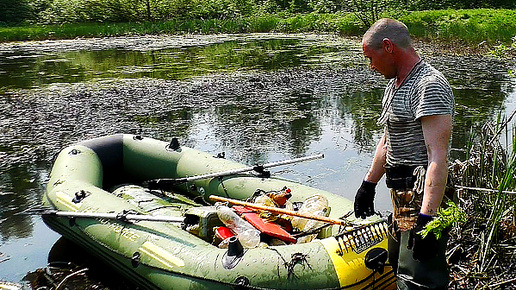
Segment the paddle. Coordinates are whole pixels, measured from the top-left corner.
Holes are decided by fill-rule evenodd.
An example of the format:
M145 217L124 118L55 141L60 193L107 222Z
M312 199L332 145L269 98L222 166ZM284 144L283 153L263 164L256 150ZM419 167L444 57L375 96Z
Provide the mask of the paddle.
M42 211L40 214L44 216L53 216L75 218L110 219L128 222L129 221L149 221L162 222L181 223L184 221L184 217L158 216L131 214L127 213L129 212L113 213L85 212L72 212L52 210L48 210L46 211Z
M190 177L178 178L162 178L149 180L145 182L147 187L151 189L158 189L167 188L167 186L171 186L176 185L187 182L191 182L199 180L220 177L234 175L246 172L255 171L261 174L265 177L269 177L271 174L263 170L265 169L280 166L296 163L318 159L324 158L324 154L319 154L317 155L307 156L283 161L268 163L267 164L251 166L240 168L224 171L194 176Z
M215 201L226 202L231 204L244 206L249 208L261 210L270 212L274 214L282 214L299 217L303 218L316 220L332 224L342 225L347 226L345 225L350 225L350 222L345 220L335 219L327 217L297 212L280 208L265 206L233 199L226 198L218 196L210 195L209 198Z

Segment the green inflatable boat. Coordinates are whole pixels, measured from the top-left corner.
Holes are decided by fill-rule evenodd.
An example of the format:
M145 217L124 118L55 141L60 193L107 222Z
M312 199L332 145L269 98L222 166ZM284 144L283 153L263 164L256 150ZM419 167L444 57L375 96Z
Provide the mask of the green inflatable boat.
M254 167L251 173L245 165L180 145L176 139L166 142L134 135L119 134L88 140L70 146L61 151L54 164L43 202L53 209L42 216L49 227L98 257L143 289L396 289L395 277L387 259L387 224L378 217L365 220L344 219L352 210L352 202L340 196L291 181L270 176L263 167ZM246 235L239 233L236 222L228 223L220 212L228 209L247 225L255 225L250 232L254 233L258 230L258 241L251 245L246 244ZM273 204L259 206L257 200L272 192L285 194L289 207ZM323 211L302 214L303 210L314 196L328 202ZM227 199L226 203L215 202L216 197ZM275 206L279 209L279 213L265 210ZM301 221L305 228L294 228ZM248 202L243 205L233 205L239 201ZM309 231L305 226L311 222L312 227Z

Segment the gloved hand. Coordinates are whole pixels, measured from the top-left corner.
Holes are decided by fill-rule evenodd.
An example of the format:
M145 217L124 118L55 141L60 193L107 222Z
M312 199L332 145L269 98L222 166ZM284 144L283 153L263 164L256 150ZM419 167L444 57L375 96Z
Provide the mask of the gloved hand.
M369 182L364 180L360 188L359 188L355 197L354 205L354 209L355 217L360 217L363 219L374 214L374 202L376 183Z
M424 239L419 232L424 229L429 222L433 220L433 217L431 216L419 213L416 222L415 226L410 232L407 248L413 250L413 258L420 261L424 261L432 258L438 255L439 243L434 233L430 231Z

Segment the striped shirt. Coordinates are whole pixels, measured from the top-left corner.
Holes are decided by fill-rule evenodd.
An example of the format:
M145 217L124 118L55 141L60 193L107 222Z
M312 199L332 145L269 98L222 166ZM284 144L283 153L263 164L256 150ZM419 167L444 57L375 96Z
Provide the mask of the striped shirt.
M435 115L453 115L454 109L454 98L450 85L443 75L429 64L421 60L412 70L399 88L395 88L395 79L391 79L385 90L382 102L382 113L378 122L386 126L387 166L405 165L414 166L427 165L428 157L421 124L421 117Z

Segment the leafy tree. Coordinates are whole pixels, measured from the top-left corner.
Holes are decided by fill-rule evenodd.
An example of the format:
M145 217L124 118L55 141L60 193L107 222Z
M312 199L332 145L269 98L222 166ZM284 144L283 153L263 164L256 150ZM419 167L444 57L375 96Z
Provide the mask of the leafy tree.
M347 5L348 9L356 14L357 18L362 22L365 27L369 27L375 22L380 19L383 12L393 8L398 7L399 4L397 0L344 0Z
M31 17L30 8L28 0L2 0L0 3L0 23L8 23L6 24L15 23L19 23L23 22Z

